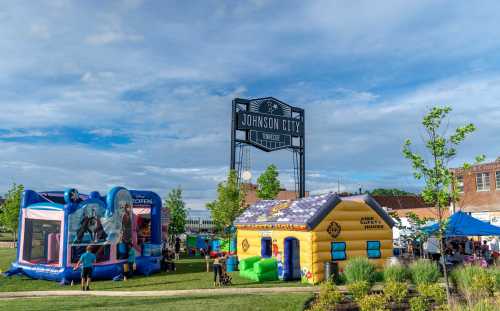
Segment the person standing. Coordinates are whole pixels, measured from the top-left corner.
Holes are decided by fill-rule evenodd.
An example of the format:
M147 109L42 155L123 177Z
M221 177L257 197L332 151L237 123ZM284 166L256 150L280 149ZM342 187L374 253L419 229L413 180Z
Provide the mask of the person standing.
M206 268L206 272L209 272L209 264L211 248L210 245L209 240L205 240L205 256Z
M128 278L132 278L135 269L136 263L136 251L132 244L131 243L128 245L129 251L128 249L127 266L128 267L126 275L124 275L124 280L125 282Z
M492 252L497 252L497 254L500 250L500 246L498 240L496 236L494 236L490 241L489 245L491 253Z
M91 275L92 277L93 266L96 261L96 256L92 252L92 248L89 244L86 248L86 252L80 256L80 258L74 269L77 270L80 266L82 267L81 272L81 291L90 291Z
M175 260L179 260L180 258L180 238L178 237L176 237L175 242Z
M439 241L435 236L430 236L427 241L427 251L430 257L433 261L437 261L439 260L441 256L440 252Z
M220 286L221 283L220 283L222 272L222 268L221 255L219 254L217 254L215 258L213 263L214 281L214 287L216 286Z
M469 256L473 255L473 243L472 239L467 238L465 242L465 251L464 249L465 254Z

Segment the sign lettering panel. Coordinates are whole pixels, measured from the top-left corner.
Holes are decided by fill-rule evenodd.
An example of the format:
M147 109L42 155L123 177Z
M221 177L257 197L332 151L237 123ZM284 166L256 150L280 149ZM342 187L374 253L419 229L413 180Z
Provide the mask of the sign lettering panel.
M292 145L292 137L302 137L304 132L303 125L303 121L299 118L292 118L292 107L284 103L273 98L265 98L263 99L251 100L247 110L237 112L237 120L236 125L238 130L242 130L247 131L249 142L263 150L270 151L291 147Z

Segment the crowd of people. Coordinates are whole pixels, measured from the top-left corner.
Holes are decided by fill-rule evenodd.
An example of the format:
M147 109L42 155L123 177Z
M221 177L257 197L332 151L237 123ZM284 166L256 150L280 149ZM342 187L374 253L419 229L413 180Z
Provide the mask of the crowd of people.
M463 237L456 237L443 239L444 256L442 257L439 239L434 236L430 236L422 244L423 257L444 263L450 266L459 265L465 263L472 263L476 262L483 266L495 264L497 259L500 257L500 247L498 237L492 237L488 239L480 240L475 240L471 238Z

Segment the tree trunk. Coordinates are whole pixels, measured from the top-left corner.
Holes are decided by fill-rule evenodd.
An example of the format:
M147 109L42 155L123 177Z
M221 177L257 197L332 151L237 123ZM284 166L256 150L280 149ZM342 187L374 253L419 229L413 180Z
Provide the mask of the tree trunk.
M448 304L450 301L450 289L449 282L448 273L446 265L446 259L444 249L443 237L443 233L441 229L440 228L441 233L440 234L440 248L441 256L443 260L442 262L444 278L445 278L445 284L447 299Z

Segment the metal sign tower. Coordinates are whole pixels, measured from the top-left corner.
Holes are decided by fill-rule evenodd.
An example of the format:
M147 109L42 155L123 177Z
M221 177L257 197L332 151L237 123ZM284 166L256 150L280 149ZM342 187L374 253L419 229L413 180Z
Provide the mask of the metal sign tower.
M231 142L231 150L230 169L234 170L238 170L238 175L241 179L242 156L244 153L244 147L251 145L266 152L270 152L284 149L292 151L293 155L294 169L294 177L296 181L295 189L300 197L305 197L305 146L304 123L304 109L293 107L272 97L252 99L235 98L232 103ZM237 160L238 148L239 150L239 162Z

